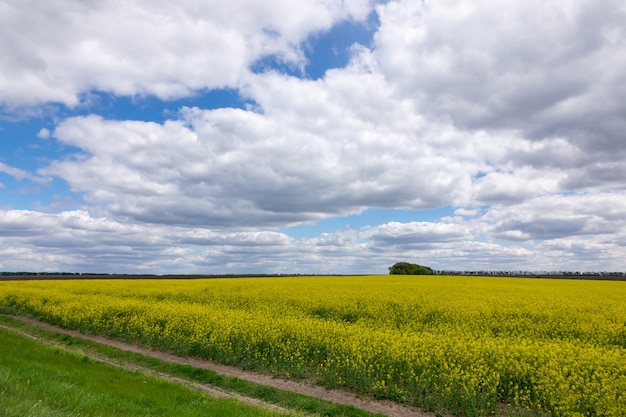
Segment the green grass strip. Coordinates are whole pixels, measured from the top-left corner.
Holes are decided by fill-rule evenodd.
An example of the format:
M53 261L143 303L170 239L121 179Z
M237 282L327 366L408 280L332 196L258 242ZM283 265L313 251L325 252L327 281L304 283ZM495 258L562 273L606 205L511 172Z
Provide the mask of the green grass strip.
M172 363L130 352L52 331L5 316L0 316L0 323L22 331L50 343L55 343L82 354L84 358L93 357L103 357L177 377L193 382L220 388L224 390L259 400L298 412L328 417L378 417L382 415L372 413L350 406L333 403L328 401L259 384L232 377L222 376L210 370ZM65 366L70 370L81 366L111 368L102 364L92 363L93 361L82 362L77 360L75 355L62 355L59 350L13 335L13 339L19 339L26 343L34 344L52 351L54 356L46 360L53 363L59 355L69 357ZM225 412L189 415L223 415L236 416L241 414L229 411ZM165 381L134 374L140 381L139 385L145 385L144 380ZM119 414L107 414L97 413L93 415L135 415L139 416L156 414L126 413ZM260 414L245 414L250 416L263 415L277 415L265 410L259 410ZM83 394L88 396L93 395L81 385ZM21 348L15 351L16 358L20 357ZM77 414L67 414L67 407L63 413L58 415L68 416ZM173 415L182 416L188 415L176 411ZM80 410L80 416L92 414ZM158 411L156 415L171 415ZM7 415L24 415L23 407L21 413ZM234 400L221 400L231 404ZM27 402L24 407L35 405ZM116 384L121 386L131 384L125 383ZM6 337L7 331L1 333ZM43 413L42 415L56 415ZM118 370L110 372L122 372ZM27 414L35 416L39 414Z
M0 343L2 350L0 357L0 409L4 417L55 417L88 416L99 417L154 416L195 417L201 415L214 415L268 417L283 415L279 413L242 404L232 399L216 399L182 385L169 382L163 379L123 370L103 363L90 360L87 356L82 356L32 340L16 333L0 328Z

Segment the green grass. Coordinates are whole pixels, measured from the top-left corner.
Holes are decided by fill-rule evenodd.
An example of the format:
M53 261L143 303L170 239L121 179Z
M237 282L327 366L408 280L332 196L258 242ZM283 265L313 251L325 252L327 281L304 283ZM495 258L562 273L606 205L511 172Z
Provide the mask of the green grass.
M120 416L174 416L178 417L215 416L276 416L281 414L245 405L231 399L216 399L181 385L169 382L163 379L123 370L40 343L0 328L0 344L2 351L0 358L0 410L3 417L23 417Z
M25 338L0 329L0 346L4 346L0 358L0 409L19 407L5 416L119 416L206 416L267 416L279 414L239 404L233 400L213 399L199 392L155 378L120 370L88 359L88 357L104 357L178 377L190 381L209 385L293 410L295 415L299 412L328 417L368 417L381 416L363 410L235 378L223 376L209 370L171 363L40 328L5 316L0 316L0 323L33 335L50 343L57 343L78 353L72 354ZM18 363L22 363L19 368L5 376L5 369L10 369ZM155 395L151 400L143 391L148 388ZM172 393L160 392L166 387L176 387ZM48 386L60 393L44 393ZM36 352L42 352L37 360L29 358ZM52 379L47 381L39 382L44 377ZM61 407L57 415L54 407ZM5 355L5 346L11 346Z

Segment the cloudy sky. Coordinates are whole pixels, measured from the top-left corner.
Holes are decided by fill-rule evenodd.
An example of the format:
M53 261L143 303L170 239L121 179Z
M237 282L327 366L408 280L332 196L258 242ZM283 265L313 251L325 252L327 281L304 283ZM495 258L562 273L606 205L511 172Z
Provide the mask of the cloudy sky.
M178 0L94 0L86 1L0 0L0 270L143 273L384 273L395 261L411 261L438 269L626 271L626 4L621 0L556 0L537 2L514 0L369 1L365 0Z

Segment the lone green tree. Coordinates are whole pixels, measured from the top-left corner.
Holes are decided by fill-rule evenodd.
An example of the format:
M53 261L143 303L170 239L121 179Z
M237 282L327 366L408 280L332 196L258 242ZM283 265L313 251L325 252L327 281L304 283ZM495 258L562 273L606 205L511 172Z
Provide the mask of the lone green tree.
M429 267L411 263L405 262L397 262L392 266L388 268L391 275L434 275L435 271Z

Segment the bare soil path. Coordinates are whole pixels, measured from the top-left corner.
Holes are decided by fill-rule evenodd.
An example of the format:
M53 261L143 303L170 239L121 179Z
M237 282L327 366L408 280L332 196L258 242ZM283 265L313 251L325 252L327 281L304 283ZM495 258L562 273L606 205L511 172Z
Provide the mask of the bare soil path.
M18 316L9 317L59 333L113 347L130 352L172 363L185 365L213 371L223 376L232 377L283 390L318 398L340 404L346 405L391 417L434 417L435 413L425 412L415 407L406 406L389 401L382 401L360 397L346 391L325 388L301 382L276 378L270 375L245 370L232 366L228 366L197 358L187 357L181 357L167 352L151 350L141 346L107 338L102 336L85 334L75 330L69 330L30 318ZM190 382L167 374L157 373L147 370L171 381L182 383L204 391L213 396L220 397L233 397L242 402L257 406L261 406L279 411L289 411L276 406L264 403L259 400L224 391L214 387ZM99 357L95 359L134 370L136 366L129 364L125 365ZM1 326L13 332L17 329ZM147 371L142 367L141 372Z

